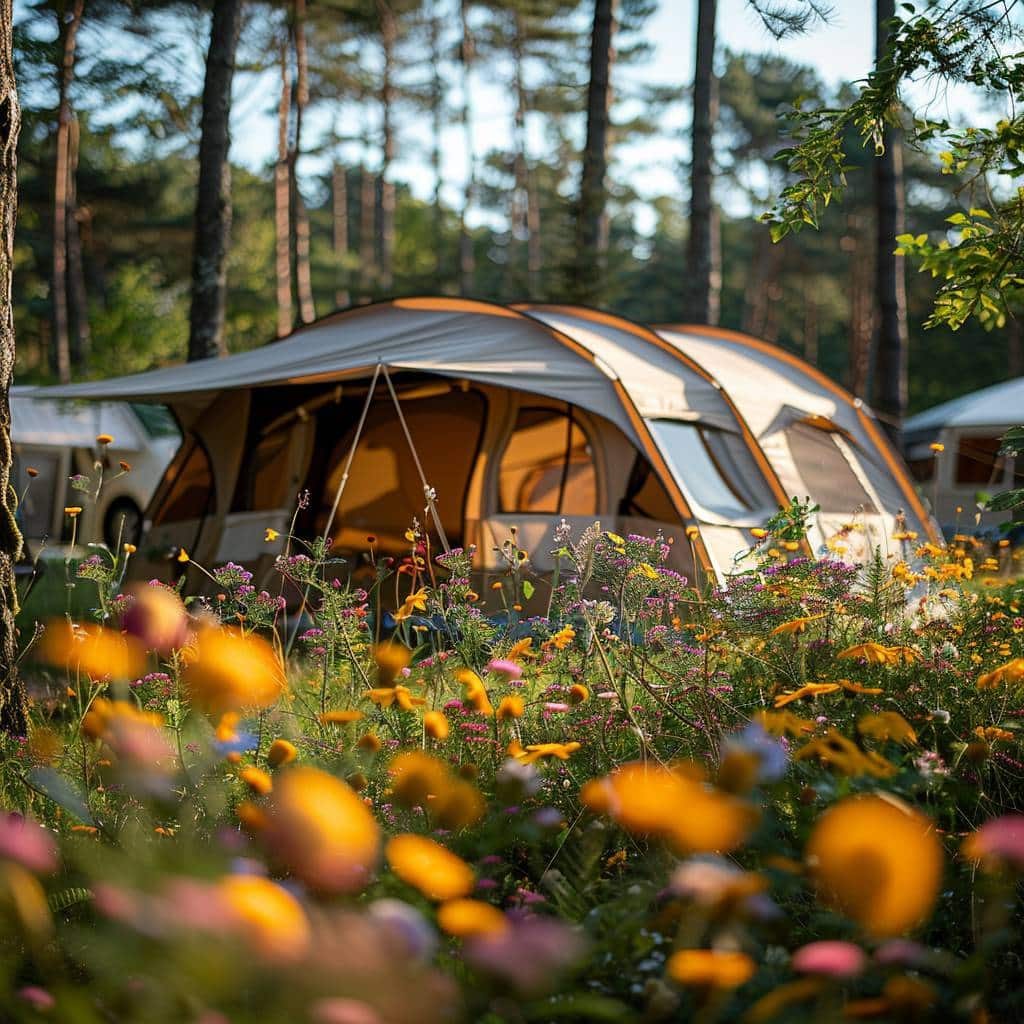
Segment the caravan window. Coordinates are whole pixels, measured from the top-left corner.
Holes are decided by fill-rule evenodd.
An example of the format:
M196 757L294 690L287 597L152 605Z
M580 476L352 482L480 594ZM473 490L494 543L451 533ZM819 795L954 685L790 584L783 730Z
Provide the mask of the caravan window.
M204 446L191 437L181 449L167 470L167 478L170 482L166 495L154 517L154 526L203 518L213 504L214 482L209 458Z
M592 445L583 428L568 409L542 408L524 408L519 411L513 431L501 459L499 485L500 510L504 513L583 515L597 515L597 488Z
M773 506L773 500L761 473L741 436L698 423L670 420L652 420L650 425L655 438L671 465L681 487L696 511L731 520L744 520Z
M795 421L786 428L785 434L797 471L810 493L812 500L818 503L825 514L850 514L859 508L868 513L877 513L875 504L852 467L840 444L841 436L839 430L831 430L803 421Z
M1000 437L962 437L958 444L955 472L955 480L957 484L977 485L987 485L1001 482L1004 474L1004 459L997 454L1001 443Z

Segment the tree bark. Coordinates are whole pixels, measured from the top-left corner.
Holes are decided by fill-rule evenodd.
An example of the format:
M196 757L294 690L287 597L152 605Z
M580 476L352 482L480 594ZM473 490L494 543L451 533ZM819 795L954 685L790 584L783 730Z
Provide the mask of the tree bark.
M288 161L288 123L291 104L291 81L289 71L288 47L285 43L281 48L281 95L278 111L278 159L275 166L275 267L277 310L277 334L279 338L289 334L293 326L293 318L290 243L290 177Z
M53 369L61 384L70 381L70 351L68 321L67 263L68 251L68 189L71 121L70 87L73 80L77 38L85 0L75 0L69 13L62 3L56 9L58 20L58 39L61 45L61 64L58 75L58 99L53 222L53 271L52 278L54 334L53 339Z
M611 90L611 71L614 58L613 43L615 0L595 0L591 45L587 105L586 137L582 166L579 203L576 216L574 289L576 301L597 304L602 296L606 269L607 241L605 223L607 155Z
M1019 317L1011 314L1007 319L1006 325L1007 347L1007 374L1010 379L1019 376L1024 372L1024 345L1022 345L1022 326Z
M366 303L371 300L376 291L377 269L375 250L376 185L376 178L366 165L360 167L359 240L359 277L361 300Z
M335 260L336 285L335 292L335 304L337 308L347 308L351 303L351 297L348 285L347 259L349 246L347 171L339 162L335 161L332 168L332 241Z
M12 302L12 273L14 232L17 208L17 148L21 119L15 80L12 46L12 0L0 0L0 729L10 734L23 735L27 732L27 702L24 687L17 672L17 636L15 618L18 608L14 566L21 554L22 540L15 516L17 499L10 477L13 460L9 390L14 377L15 341Z
M717 84L714 73L715 29L717 0L698 0L696 59L693 89L693 112L691 136L691 195L689 213L689 234L687 246L687 278L682 287L684 320L695 323L717 324L719 319L721 276L715 236L717 224L712 197L713 171L713 129L717 116Z
M397 20L394 12L387 0L377 0L383 58L382 82L380 93L382 116L381 165L377 194L377 257L380 289L387 295L393 287L393 262L395 219L395 188L389 177L395 149L393 111L395 96L394 73L394 51L397 40Z
M510 256L520 250L521 242L526 241L526 288L528 298L532 300L540 297L543 264L541 243L539 199L533 186L533 179L527 151L526 117L529 107L525 78L525 48L526 35L520 12L515 10L512 52L513 66L513 89L516 100L513 125L513 153L514 188L512 198ZM514 272L506 276L506 286L513 289L517 286Z
M905 232L904 192L901 131L896 127L886 127L883 134L884 153L875 160L877 244L876 255L876 283L878 310L878 324L874 380L875 388L875 408L889 433L897 441L907 405L908 389L908 349L909 345L906 300L904 257L895 255L896 236ZM888 22L895 14L895 0L876 0L876 65L883 66L891 60Z
M81 214L77 202L77 175L80 135L79 122L73 118L69 138L69 159L67 221L68 279L70 304L74 329L72 334L70 355L72 367L78 375L87 375L91 350L91 334L79 220Z
M432 204L432 226L433 230L435 289L440 292L445 263L444 254L444 215L442 201L443 178L442 161L442 132L444 120L444 84L441 74L441 64L443 57L441 49L441 27L439 10L434 6L429 13L428 29L431 63L430 105L431 117L431 150L430 161L434 184Z
M462 35L460 50L463 98L462 109L462 122L467 168L463 205L460 215L459 264L459 293L464 296L472 295L474 289L475 259L472 236L469 228L468 217L475 201L476 181L476 166L474 149L473 110L471 94L472 82L471 75L475 52L475 46L468 20L470 4L469 0L460 0L460 15Z
M241 20L242 0L219 0L213 8L204 84L194 236L188 360L194 361L226 354L225 325L228 257L232 219L230 150L230 120L232 85Z
M851 215L848 219L850 270L849 389L857 397L866 398L868 391L871 342L874 329L871 280L872 274L870 246L865 245L861 231L860 218Z
M295 275L295 292L298 301L299 317L302 323L311 323L316 317L312 288L310 261L310 229L308 215L298 184L297 161L301 151L301 140L304 112L309 100L308 77L308 53L305 22L306 10L305 0L294 0L292 11L292 38L295 52L296 78L293 94L294 110L294 125L288 157L291 215L294 234L293 242Z

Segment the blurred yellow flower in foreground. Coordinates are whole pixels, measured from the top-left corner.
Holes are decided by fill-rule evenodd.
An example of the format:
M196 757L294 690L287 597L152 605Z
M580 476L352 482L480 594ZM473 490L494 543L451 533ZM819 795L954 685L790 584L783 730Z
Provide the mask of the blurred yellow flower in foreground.
M685 987L718 989L730 989L740 987L755 974L757 966L750 956L740 952L703 949L691 949L677 952L670 957L667 964L667 973L672 980Z
M226 907L242 928L244 936L256 952L270 960L291 961L299 959L308 949L310 938L310 927L304 910L297 900L282 887L267 879L256 875L234 875L223 878L218 884L218 892Z
M798 700L834 692L840 689L840 685L836 683L808 683L796 690L776 696L774 702L774 708L778 709Z
M524 703L522 698L517 695L504 696L498 706L496 713L498 720L518 719L524 714Z
M388 771L392 778L392 791L398 801L408 806L425 805L428 796L440 793L445 786L449 775L448 765L438 759L420 751L408 751L398 755L391 761Z
M398 675L409 665L411 658L411 651L403 645L389 641L373 646L372 653L378 672L378 682L380 687L385 688L393 686Z
M1017 685L1024 684L1024 658L1016 658L979 677L976 683L979 689L993 688L998 685L1005 683Z
M515 755L522 764L531 764L541 759L548 758L556 758L563 761L567 761L571 755L581 748L580 742L573 741L566 743L531 744L526 746L525 751Z
M267 762L273 767L280 767L287 764L296 759L297 755L297 751L294 745L290 741L280 738L273 741L267 752Z
M475 877L470 865L440 844L426 837L413 834L402 834L391 839L387 844L385 852L388 863L399 878L416 888L429 898L444 901L468 895L474 889Z
M465 688L465 700L479 713L493 716L494 710L490 702L486 688L478 675L470 669L464 667L455 673L456 680Z
M301 766L286 769L279 774L267 806L265 820L253 815L261 839L276 862L316 890L331 893L359 891L368 882L376 866L380 845L379 826L365 804L347 784L320 769Z
M427 736L440 741L447 740L449 733L449 721L441 711L429 711L424 714L423 721L424 730Z
M183 679L193 702L207 712L214 714L232 710L269 708L280 698L286 687L284 672L277 654L268 642L251 634L244 634L232 628L207 628L199 632L183 673Z
M73 626L62 620L54 620L47 626L40 645L40 656L44 660L72 671L77 671L93 679L106 678L125 679L140 675L145 669L146 662L144 649L137 640L101 626L92 624Z
M455 899L443 904L438 911L438 925L445 932L456 937L463 938L475 935L494 934L504 931L508 926L507 918L497 907L479 900L467 899Z
M716 789L703 781L698 768L688 765L679 765L672 769L657 765L630 763L620 767L604 778L588 782L581 791L581 801L591 810L608 815L627 831L664 840L678 853L717 852L726 853L741 845L757 821L757 810L745 801Z
M864 795L847 798L826 811L816 824L806 847L806 859L815 876L818 892L822 901L846 914L874 936L900 935L926 920L934 905L943 869L942 849L931 820L891 797Z
M857 726L858 731L863 735L880 741L889 740L910 745L917 744L917 736L915 730L899 713L892 711L884 711L877 714L866 715L859 719Z

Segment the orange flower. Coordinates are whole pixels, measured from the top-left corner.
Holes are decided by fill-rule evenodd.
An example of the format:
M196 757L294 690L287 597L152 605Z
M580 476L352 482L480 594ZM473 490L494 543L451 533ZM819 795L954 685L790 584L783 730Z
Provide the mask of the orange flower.
M388 863L399 878L418 889L430 899L445 901L468 895L474 889L475 877L470 866L459 857L436 842L426 837L413 834L402 834L391 839L387 844L385 852Z
M531 649L533 642L533 637L527 637L516 642L510 649L504 657L508 660L514 662L524 658L529 659L533 659L538 656Z
M392 778L392 787L395 797L402 803L408 806L425 805L428 797L442 792L448 783L449 770L446 764L439 759L421 751L408 751L398 755L391 761L388 770Z
M589 689L581 684L574 684L570 688L567 700L570 705L577 705L584 702L589 699L590 695Z
M343 710L334 710L322 713L318 716L319 720L322 724L347 724L361 720L365 717L362 711L348 709Z
M884 711L880 713L864 716L858 721L857 728L861 734L880 741L891 740L909 745L913 745L917 743L916 733L909 723L899 714L893 711Z
M566 743L551 743L527 745L524 753L518 755L517 760L524 764L531 764L542 758L556 758L566 762L572 753L580 749L581 743L574 741Z
M487 715L494 715L494 710L490 702L486 688L478 675L470 669L464 667L455 673L456 680L465 687L466 699L473 709L479 713Z
M244 634L233 628L207 628L200 631L183 673L183 679L193 702L209 713L243 709L265 709L276 703L286 689L283 667L274 649L264 640L251 634Z
M297 751L294 745L287 740L279 738L273 741L267 752L267 761L271 766L276 768L287 764L296 759L297 755Z
M363 888L371 877L379 856L380 836L378 825L364 803L347 784L327 773L311 767L290 767L279 773L263 822L258 820L260 837L276 862L315 890L330 893L354 892Z
M378 671L378 680L381 687L392 687L396 678L409 664L411 659L411 651L403 645L389 641L377 645L373 648L372 652Z
M690 949L677 952L670 957L666 966L667 975L677 983L685 987L712 989L731 989L744 985L756 972L756 965L752 958L741 952L704 949Z
M476 935L500 933L508 927L507 919L499 909L490 904L478 900L468 899L455 899L442 904L438 911L438 925L444 932L459 938L464 938Z
M1018 685L1024 683L1024 658L1016 658L977 678L977 685L979 689L993 688L1000 684L1007 683Z
M248 766L239 771L239 777L255 792L261 795L265 795L271 792L273 788L273 782L269 774L257 767L253 766Z
M408 711L413 711L416 706L423 706L426 702L425 698L414 696L407 686L397 686L372 689L366 692L367 698L373 703L385 708L390 707L396 703L401 710Z
M383 744L379 737L373 732L367 732L356 742L359 749L375 754L382 749Z
M432 814L438 825L444 828L456 831L476 824L484 815L486 808L485 802L479 790L468 781L456 778L446 780L431 804Z
M524 710L524 703L522 698L516 695L502 697L496 712L497 718L501 720L517 719L523 716Z
M826 616L822 613L816 615L801 617L785 622L771 630L769 635L773 636L778 635L801 633L805 631L809 623L822 619Z
M445 715L439 711L429 711L424 714L423 723L426 735L439 741L443 741L447 739L449 734L449 723Z
M843 774L851 777L866 774L881 778L888 778L896 774L897 767L875 751L862 751L858 746L835 729L830 729L825 736L812 740L794 754L794 760L801 761L811 758L816 758L829 767L834 768Z
M776 696L774 702L774 708L778 709L797 700L834 692L841 688L837 683L808 683L796 690Z
M829 809L818 821L807 843L807 860L815 875L820 898L856 921L875 936L898 935L920 924L929 916L936 898L943 868L943 853L932 822L891 796L861 795L844 799Z
M118 632L96 625L73 626L64 621L55 620L47 626L40 645L40 655L43 660L71 671L77 671L93 679L111 678L122 679L138 676L145 670L146 661L143 647L135 638L123 636Z
M760 723L768 734L778 736L789 735L795 738L799 738L803 735L814 731L816 725L813 721L799 717L789 711L770 711L764 710L754 714L754 720Z
M860 683L845 679L836 680L845 692L853 694L872 695L877 695L883 692L882 688L874 687L867 687Z
M311 932L305 912L297 900L285 889L266 878L251 874L226 876L218 883L217 892L231 913L242 927L242 934L261 956L273 961L292 961L300 959L308 948Z

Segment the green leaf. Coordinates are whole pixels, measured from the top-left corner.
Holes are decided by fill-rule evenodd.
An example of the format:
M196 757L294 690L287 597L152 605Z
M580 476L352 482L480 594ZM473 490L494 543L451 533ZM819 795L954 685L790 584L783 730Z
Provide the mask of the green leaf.
M988 511L1005 511L1024 506L1024 488L1015 488L996 495L985 503L985 509Z
M1002 437L999 452L1000 455L1019 456L1024 455L1024 426L1016 426L1007 431Z
M532 582L528 580L524 580L522 584L522 589L524 597L528 602L531 599L535 592L535 588Z
M29 772L27 778L36 789L85 824L94 825L96 824L84 799L63 776L50 767L34 767Z

